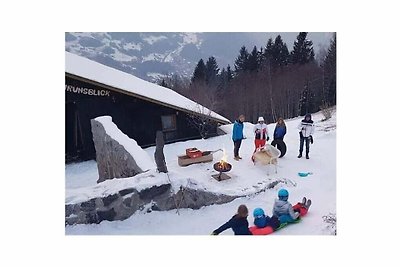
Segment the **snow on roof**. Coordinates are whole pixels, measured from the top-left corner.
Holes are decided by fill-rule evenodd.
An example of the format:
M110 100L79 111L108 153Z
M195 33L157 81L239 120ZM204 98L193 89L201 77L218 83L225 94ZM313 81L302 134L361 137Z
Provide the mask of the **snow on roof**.
M144 171L150 170L151 169L155 169L155 165L153 161L143 149L139 146L135 140L130 138L125 134L112 122L112 118L109 116L102 116L94 119L99 122L103 125L103 126L107 134L110 136L126 149L127 152L131 154L135 161L138 166Z
M172 90L146 81L138 78L132 75L104 65L66 51L65 52L66 61L65 68L65 72L113 87L142 96L150 100L154 100L158 102L164 103L168 106L172 106L182 110L209 115L211 117L223 122L230 123L228 119L216 113L185 97Z

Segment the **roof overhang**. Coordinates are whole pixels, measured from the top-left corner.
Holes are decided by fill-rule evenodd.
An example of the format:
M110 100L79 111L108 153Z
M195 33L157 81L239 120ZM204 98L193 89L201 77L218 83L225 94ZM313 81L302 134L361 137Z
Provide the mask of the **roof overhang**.
M144 96L139 94L136 94L132 92L102 83L83 77L73 74L66 72L65 71L65 76L73 79L92 84L107 89L120 93L137 98L150 102L167 107L182 111L186 113L195 115L197 116L206 117L212 120L222 124L229 124L232 123L228 120L224 120L216 118L212 116L191 110L187 109L167 103L150 98Z

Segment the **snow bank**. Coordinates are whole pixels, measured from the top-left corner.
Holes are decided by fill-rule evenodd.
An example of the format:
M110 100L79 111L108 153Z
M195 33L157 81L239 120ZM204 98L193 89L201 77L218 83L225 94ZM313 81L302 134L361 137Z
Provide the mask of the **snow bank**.
M166 174L162 173L157 173L154 169L152 171L140 174L130 178L106 180L100 183L93 186L87 186L79 188L69 188L66 192L65 204L72 204L84 202L94 198L103 197L119 192L121 190L129 188L134 188L138 191L154 186L158 186L169 183L168 179Z
M126 149L127 152L131 154L135 161L138 166L144 171L156 168L155 167L155 163L143 149L138 145L136 141L130 138L120 130L118 128L112 121L112 118L109 116L96 117L95 120L99 122L104 126L106 133Z
M66 179L65 182L66 190L85 187L89 186L96 185L99 177L98 171L97 164L95 160L92 160L84 162L66 164L65 169L65 175Z

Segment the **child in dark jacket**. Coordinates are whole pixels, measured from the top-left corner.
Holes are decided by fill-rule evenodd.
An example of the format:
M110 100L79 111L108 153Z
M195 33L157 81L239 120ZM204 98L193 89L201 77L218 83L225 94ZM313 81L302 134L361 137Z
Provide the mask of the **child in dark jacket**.
M249 226L247 219L248 214L248 210L246 206L244 205L240 205L238 209L238 212L227 222L212 232L212 235L217 235L226 230L227 229L232 228L233 231L235 235L252 235L252 234L249 230L248 226Z
M260 208L256 208L253 212L254 220L254 225L258 227L259 228L263 228L269 226L273 228L273 230L276 230L278 227L279 229L280 223L279 218L275 216L270 217L266 215L265 214L264 210Z

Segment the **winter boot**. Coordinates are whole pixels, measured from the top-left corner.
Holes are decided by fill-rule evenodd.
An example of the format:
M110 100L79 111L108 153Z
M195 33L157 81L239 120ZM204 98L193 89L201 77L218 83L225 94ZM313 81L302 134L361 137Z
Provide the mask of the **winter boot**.
M301 203L303 207L304 206L305 206L307 200L304 196Z
M301 158L302 157L302 153L298 153L300 154L296 157Z
M309 159L309 154L307 152L306 157L306 159Z
M308 210L312 203L312 202L309 198L306 203L305 208Z

